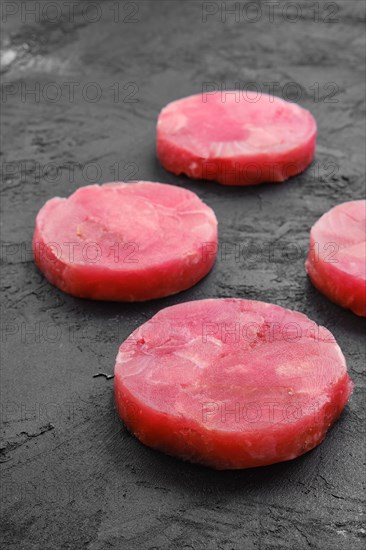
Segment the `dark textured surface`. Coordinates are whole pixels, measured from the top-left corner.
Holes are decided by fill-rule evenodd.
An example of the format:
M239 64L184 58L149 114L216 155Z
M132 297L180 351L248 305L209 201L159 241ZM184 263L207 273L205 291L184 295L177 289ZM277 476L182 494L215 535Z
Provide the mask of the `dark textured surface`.
M362 494L365 469L364 400L364 320L328 302L309 284L303 266L310 227L321 214L339 202L363 197L365 182L364 147L364 1L319 5L319 22L312 3L295 3L300 16L295 22L291 6L285 14L277 6L273 24L263 3L259 19L252 7L237 19L228 13L226 23L219 3L181 2L176 1L119 3L120 13L116 18L116 3L100 3L100 13L85 11L85 4L77 1L73 19L61 1L62 13L42 11L47 2L37 2L46 21L23 11L33 3L3 2L18 12L3 22L3 88L2 225L3 296L2 355L2 426L1 469L4 548L20 550L125 548L130 549L258 550L277 549L362 549L365 535ZM301 311L333 331L346 357L356 389L343 415L320 447L297 460L265 468L238 472L216 472L181 462L146 448L126 432L114 414L111 380L92 377L97 371L112 372L118 345L132 330L164 306L187 300L231 295L266 300ZM99 182L117 179L149 179L185 186L194 191L217 212L221 242L242 247L241 260L220 254L212 273L193 289L168 299L137 305L98 303L73 299L50 286L33 265L29 252L36 212L53 195L65 196L94 179ZM158 111L169 101L201 90L204 81L228 87L258 83L278 82L276 95L292 92L284 86L292 81L301 86L298 102L311 110L320 125L315 167L284 184L238 189L173 177L159 166L154 155L154 133ZM67 82L77 82L74 97L68 95ZM202 8L218 12L203 21ZM86 93L92 98L97 90L101 96L97 102L88 101ZM38 86L37 97L24 93ZM93 81L95 85L82 93L83 86ZM121 96L115 97L118 82Z

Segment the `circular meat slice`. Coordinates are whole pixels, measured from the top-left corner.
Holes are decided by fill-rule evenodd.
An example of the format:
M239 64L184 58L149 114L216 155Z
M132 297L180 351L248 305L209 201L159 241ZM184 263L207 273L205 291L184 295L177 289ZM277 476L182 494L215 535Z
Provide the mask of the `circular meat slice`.
M68 198L53 198L46 203L37 216L33 244L33 251L36 264L50 282L65 292L78 297L100 300L139 301L167 296L189 288L205 276L214 264L217 247L217 222L214 212L192 192L175 186L149 182L135 182L85 186L79 189Z
M351 310L357 315L366 316L366 200L360 200L343 203L333 208L322 216L311 229L309 254L306 263L306 269L314 285L331 300L340 305Z
M226 185L250 185L265 182L281 182L305 170L314 158L316 138L316 123L310 112L293 103L265 94L259 96L253 92L242 93L236 92L217 92L210 94L199 94L175 101L167 105L160 113L157 125L157 155L162 165L168 170L178 175L183 173L192 178L214 180Z
M342 352L329 331L308 319L305 315L266 303L236 299L210 299L185 303L164 309L136 330L120 347L115 368L115 399L118 412L128 428L143 443L172 455L218 469L236 469L260 466L293 459L312 449L323 440L327 431L346 405L353 387Z

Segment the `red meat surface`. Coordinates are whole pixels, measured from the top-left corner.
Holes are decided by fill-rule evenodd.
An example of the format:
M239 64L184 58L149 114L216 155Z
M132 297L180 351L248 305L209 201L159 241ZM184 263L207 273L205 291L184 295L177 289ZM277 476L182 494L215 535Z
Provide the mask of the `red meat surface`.
M136 330L120 347L115 366L115 400L118 413L128 428L142 443L183 459L203 464L216 469L236 469L260 466L293 459L312 449L323 440L328 430L346 405L353 386L348 374L344 356L330 332L301 314L275 305L239 299L210 299L185 303L164 309Z
M309 254L306 263L306 269L314 285L331 300L340 305L351 310L359 316L366 316L366 200L360 200L343 203L333 208L322 216L311 229Z
M137 182L86 186L79 189L68 198L53 198L46 203L37 215L33 244L33 253L36 264L50 282L65 292L78 297L100 300L139 301L167 296L189 288L205 276L214 264L217 239L217 222L214 212L192 192L175 186L148 182ZM208 245L210 253L204 253Z
M162 165L168 170L176 174L185 174L192 178L214 180L226 185L250 185L265 182L281 182L303 171L312 161L314 157L316 138L316 123L310 112L297 105L263 93L259 98L255 92L247 92L240 95L216 92L211 94L199 94L175 101L167 105L160 113L157 126L157 155Z

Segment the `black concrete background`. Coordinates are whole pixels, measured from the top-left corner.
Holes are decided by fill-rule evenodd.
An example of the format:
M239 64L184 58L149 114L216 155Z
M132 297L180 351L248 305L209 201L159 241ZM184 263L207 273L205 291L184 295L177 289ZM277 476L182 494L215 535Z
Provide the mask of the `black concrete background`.
M337 203L363 197L365 185L364 48L364 1L283 3L270 8L265 2L240 3L238 15L228 13L231 3L190 1L75 2L74 15L64 2L40 2L3 2L2 177L2 427L1 468L4 549L182 549L187 550L348 549L362 549L365 536L363 495L365 438L363 428L365 392L363 380L365 350L362 337L365 321L327 301L308 281L303 267L310 227L321 214ZM233 296L265 300L302 311L334 333L345 354L356 389L342 417L319 448L296 460L260 469L232 472L217 472L182 462L144 447L123 428L113 410L112 380L92 377L99 371L112 373L119 343L135 328L165 306L192 299ZM82 301L65 295L48 284L33 264L29 251L36 213L49 197L67 195L86 183L139 178L171 183L193 189L218 215L221 246L239 245L242 257L237 262L232 253L220 254L211 274L192 289L171 298L135 305ZM164 172L154 155L155 123L160 109L169 101L201 90L206 81L232 88L237 82L245 88L254 82L265 92L271 82L277 95L296 100L314 114L320 127L315 165L305 173L285 183L249 188L226 188L210 182L196 182Z

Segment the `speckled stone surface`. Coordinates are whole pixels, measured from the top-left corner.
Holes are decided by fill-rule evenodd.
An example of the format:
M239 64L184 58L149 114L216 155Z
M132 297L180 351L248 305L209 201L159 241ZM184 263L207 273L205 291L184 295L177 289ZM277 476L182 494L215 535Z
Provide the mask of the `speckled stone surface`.
M232 15L230 3L193 1L75 2L72 12L64 2L17 2L2 2L2 211L2 393L1 500L4 548L18 550L101 549L263 550L286 549L357 550L363 548L365 535L363 489L365 466L364 402L365 320L335 306L315 290L306 277L304 266L310 227L320 215L337 203L363 197L365 188L364 41L364 1L293 3L240 2ZM259 299L302 311L334 333L345 355L356 388L349 405L322 445L297 460L259 469L233 472L217 472L182 462L144 447L126 431L114 413L112 380L92 377L97 372L112 373L119 343L139 325L165 306L193 299L229 296ZM79 186L95 182L141 178L171 183L192 189L215 210L219 221L220 251L214 270L194 288L171 298L142 304L128 305L77 300L51 287L33 265L30 249L36 212L52 196L68 196ZM155 158L155 122L160 109L171 100L202 90L208 82L215 87L274 89L276 95L297 101L312 112L319 125L317 155L313 168L286 183L249 188L226 188L212 182L196 182L164 172Z

